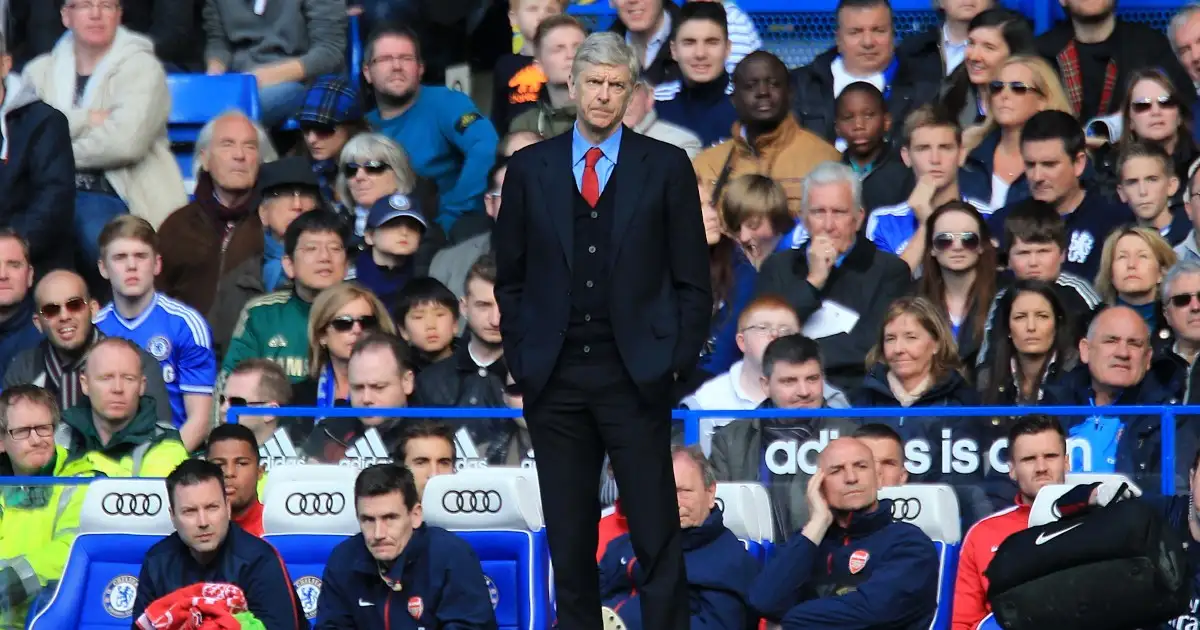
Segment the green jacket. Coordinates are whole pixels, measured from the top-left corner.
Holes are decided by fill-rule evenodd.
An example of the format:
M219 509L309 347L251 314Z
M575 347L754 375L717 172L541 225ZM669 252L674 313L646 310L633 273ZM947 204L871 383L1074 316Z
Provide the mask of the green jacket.
M577 107L572 103L558 109L554 109L545 97L545 90L539 97L535 107L523 112L513 119L509 127L509 133L520 131L531 131L539 134L546 139L571 131L576 121L577 115Z
M234 330L232 338L222 364L222 378L229 373L242 361L252 358L265 358L277 362L294 384L308 378L308 360L309 348L307 330L311 303L304 301L291 290L275 292L250 300L243 309Z
M11 477L15 474L8 455L0 453L0 474L10 479L0 489L0 584L7 607L0 609L0 628L23 628L29 606L48 582L61 579L71 546L78 532L81 509L87 486L76 485L32 486L9 485L17 481ZM68 469L68 451L57 445L55 458L35 476L73 477ZM76 465L70 467L81 473L86 471Z
M125 428L113 435L107 445L102 444L94 424L91 406L77 406L64 411L56 442L67 449L71 467L82 465L109 477L166 477L175 467L189 456L169 418L161 420L157 417L153 398L142 396L135 417Z

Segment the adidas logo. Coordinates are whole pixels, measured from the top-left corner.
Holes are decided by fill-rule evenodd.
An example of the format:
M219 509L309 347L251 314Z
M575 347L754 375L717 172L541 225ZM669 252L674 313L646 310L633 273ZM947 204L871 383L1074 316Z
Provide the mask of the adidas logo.
M372 427L367 430L364 435L352 443L345 453L344 459L338 465L364 468L375 464L390 463L392 460L388 451L376 429Z
M479 448L466 427L462 427L454 434L455 451L456 455L455 472L465 469L486 468L489 464L486 457L480 453ZM529 469L536 468L533 459L534 455L531 448L520 462L520 467Z
M260 465L262 465L265 471L269 472L273 466L304 463L306 458L299 453L286 429L280 428L263 444L259 448Z

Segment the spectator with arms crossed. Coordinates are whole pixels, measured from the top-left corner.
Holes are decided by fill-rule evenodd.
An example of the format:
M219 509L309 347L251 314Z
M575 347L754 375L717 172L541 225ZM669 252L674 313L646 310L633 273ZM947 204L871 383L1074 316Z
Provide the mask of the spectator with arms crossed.
M321 579L323 585L314 630L358 630L383 628L412 629L420 627L466 630L494 630L497 626L479 559L467 543L444 529L425 524L419 495L411 472L397 464L381 464L365 468L357 477L354 488L355 508L361 532L338 545L332 552ZM407 609L400 604L407 599Z
M171 595L179 589L199 584L223 584L238 587L244 595L248 609L266 630L299 630L309 627L288 573L278 552L268 543L247 532L231 520L231 508L221 469L213 463L197 459L190 459L181 463L166 478L171 521L177 531L150 548L142 562L132 616L141 626L143 613L162 597Z
M890 500L877 498L878 479L871 450L856 438L840 438L831 442L819 456L817 473L808 481L809 518L798 536L777 547L750 589L751 606L769 620L780 623L784 630L815 628L928 628L937 609L938 557L932 541L913 524L893 520Z
M1056 419L1042 415L1033 415L1020 420L1013 425L1008 434L1008 475L1017 485L1016 505L984 518L971 527L964 538L957 571L953 601L952 630L974 630L991 609L987 597L988 581L986 571L997 548L1009 536L1027 527L1032 506L1040 489L1050 484L1063 484L1069 465L1065 432Z
M687 575L691 628L746 628L748 617L748 590L758 570L756 562L732 531L724 526L722 509L716 506L716 477L708 461L697 447L674 446L672 450L685 567ZM610 542L600 563L602 599L607 609L618 615L627 630L641 630L643 626L638 603L640 579L648 569L639 564L631 537L626 533Z
M153 284L162 264L157 234L145 219L127 215L113 219L100 233L100 273L112 284L113 302L98 312L94 320L96 328L108 336L126 338L141 346L159 361L172 407L171 421L179 429L185 445L190 451L202 446L209 430L212 410L212 387L216 380L216 362L210 329L203 316L183 303L156 292Z

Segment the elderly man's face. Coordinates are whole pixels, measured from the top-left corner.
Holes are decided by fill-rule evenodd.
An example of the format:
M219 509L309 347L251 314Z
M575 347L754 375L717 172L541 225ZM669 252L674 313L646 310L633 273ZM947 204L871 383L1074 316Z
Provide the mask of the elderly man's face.
M629 68L612 65L591 65L581 69L578 76L574 76L569 84L570 96L577 106L578 115L586 125L596 131L604 133L621 123L634 93L634 86Z
M206 171L210 173L216 186L227 191L241 192L253 188L257 179L260 162L259 144L257 131L251 122L243 116L231 115L218 120L213 125L211 143L201 156Z
M1166 319L1177 338L1192 344L1200 344L1200 273L1186 273L1176 278L1165 288L1166 302L1164 313Z
M862 209L855 206L851 184L844 182L833 183L810 186L806 209L802 212L805 226L811 236L827 236L832 240L839 255L848 251L855 240L864 216Z
M676 484L681 529L701 526L711 513L716 498L716 483L709 486L705 485L701 469L688 455L681 453L674 457L673 467Z
M1149 330L1144 320L1133 310L1122 307L1114 307L1102 312L1093 323L1091 333L1086 339L1080 341L1080 360L1087 364L1094 383L1110 388L1126 388L1140 383L1149 367L1152 354L1149 341Z
M1188 73L1193 82L1200 82L1200 11L1192 13L1190 17L1175 31L1173 43L1176 49L1179 60Z

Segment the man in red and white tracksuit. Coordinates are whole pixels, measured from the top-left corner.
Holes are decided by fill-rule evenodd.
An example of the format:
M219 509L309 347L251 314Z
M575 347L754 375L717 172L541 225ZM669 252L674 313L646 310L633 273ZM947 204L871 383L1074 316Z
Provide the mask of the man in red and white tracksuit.
M1035 415L1021 419L1010 429L1008 438L1010 467L1009 475L1019 487L1016 505L984 518L971 527L964 539L959 561L953 599L952 630L973 630L991 611L987 598L988 583L985 572L1001 543L1010 535L1027 528L1031 508L1039 490L1046 485L1063 484L1068 467L1065 431L1056 420L1047 416Z

